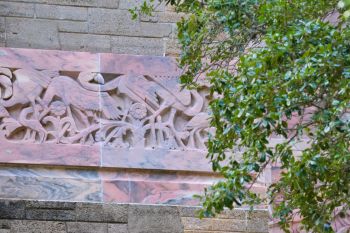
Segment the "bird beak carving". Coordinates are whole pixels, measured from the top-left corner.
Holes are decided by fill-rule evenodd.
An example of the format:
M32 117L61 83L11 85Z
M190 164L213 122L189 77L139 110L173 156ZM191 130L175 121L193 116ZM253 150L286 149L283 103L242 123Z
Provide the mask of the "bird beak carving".
M12 79L12 73L10 69L6 68L0 67L0 75L4 75L8 77L10 79Z
M11 80L8 76L2 75L0 75L0 87L1 85L4 89L3 99L7 99L11 97L13 93L12 88L12 84Z
M95 80L98 84L103 85L104 85L105 82L103 76L101 74L97 73L96 75L95 73L94 82Z

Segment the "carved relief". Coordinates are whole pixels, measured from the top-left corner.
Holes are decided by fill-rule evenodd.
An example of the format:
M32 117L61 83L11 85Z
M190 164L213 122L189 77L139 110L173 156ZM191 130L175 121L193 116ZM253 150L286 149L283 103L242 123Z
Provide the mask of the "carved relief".
M72 73L29 69L16 69L0 68L0 131L3 137L12 142L35 143L86 144L90 145L100 143L107 146L127 148L131 147L205 150L208 130L207 98L207 91L204 87L201 91L181 89L177 82L177 77L161 76L154 77L139 75L105 75L89 72Z

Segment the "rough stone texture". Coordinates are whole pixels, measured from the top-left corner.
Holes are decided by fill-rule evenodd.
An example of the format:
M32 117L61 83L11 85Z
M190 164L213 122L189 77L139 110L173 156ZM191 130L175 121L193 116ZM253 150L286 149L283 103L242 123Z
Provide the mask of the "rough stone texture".
M183 228L180 217L178 213L178 209L176 207L168 206L141 206L131 205L129 207L128 224L128 228L129 232L138 233L154 232L161 233L178 233L183 232Z
M106 35L93 35L87 34L67 33L59 33L59 38L61 42L61 48L64 50L76 50L85 51L102 52L106 52L110 51L110 37Z
M18 3L7 1L0 1L0 16L10 16L29 17L34 17L34 4L32 3Z
M139 6L144 0L12 0L8 1L0 0L0 46L24 48L56 49L65 50L100 52L107 52L135 54L139 55L176 56L180 54L174 38L176 25L176 22L185 15L175 13L163 3L157 6L154 16L141 16L140 19L132 20L128 9Z
M262 233L268 232L267 229L268 216L266 211L254 211L250 214L248 210L240 209L236 209L232 211L226 211L216 218L197 219L195 213L199 208L179 206L151 205L100 204L96 203L87 204L72 202L15 201L0 200L0 233L91 233L189 233L235 233L239 232Z
M43 20L34 19L16 18L6 18L6 46L11 47L43 48L42 47L49 49L60 49L56 22Z
M66 20L86 21L87 19L87 8L79 7L64 6L50 5L45 5L39 4L37 5L36 6L36 14L37 18L55 19Z
M132 54L139 55L137 54L151 55L155 55L162 56L164 52L164 40L159 38L149 38L135 37L131 37L113 36L111 42L112 52L116 53L125 54Z

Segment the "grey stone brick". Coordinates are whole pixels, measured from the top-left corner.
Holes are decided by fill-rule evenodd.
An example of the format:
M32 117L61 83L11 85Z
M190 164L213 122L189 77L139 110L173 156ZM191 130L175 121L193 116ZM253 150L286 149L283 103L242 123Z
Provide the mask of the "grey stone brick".
M115 205L117 204L101 204L78 203L77 206L76 211L77 221L91 221L98 222L121 223L125 223L127 222L128 214L128 205L121 204Z
M57 24L51 21L33 19L13 18L6 18L6 45L9 47L20 47L37 48L56 49L60 48L58 39Z
M66 233L66 229L65 224L64 222L44 221L37 221L25 220L19 221L21 220L14 220L16 221L11 221L11 231L9 232L20 233L49 233L47 232L54 233Z
M110 36L104 35L79 34L75 33L59 33L59 36L61 44L61 48L64 50L86 51L103 52L110 52Z
M201 219L190 217L182 217L181 219L185 230L200 231L200 232L207 231L213 231L232 232L241 232L246 230L246 220L226 219L207 218Z
M67 233L107 233L107 223L97 223L79 222L68 222L66 223L67 227Z
M64 21L60 20L58 23L58 30L61 32L70 32L83 33L87 33L88 31L88 24L87 22L75 21Z
M0 219L23 219L25 215L25 205L23 201L12 201L2 200L0 203Z
M130 233L143 233L147 232L168 233L177 233L183 232L183 228L180 217L178 212L177 207L167 206L151 206L133 205L129 205L128 225L128 229Z
M33 17L34 15L34 4L32 3L19 3L7 1L0 1L0 15L3 16L12 16L29 17Z
M112 52L115 53L125 54L146 55L156 55L160 56L164 55L164 46L165 48L164 40L160 38L149 38L135 37L131 37L113 36L111 42Z
M77 202L65 202L47 201L26 201L25 204L26 209L46 209L65 210L75 210Z
M108 224L108 233L128 233L127 226L127 224Z
M99 34L123 35L130 36L160 37L166 37L170 35L172 31L172 27L171 24L159 24L143 22L139 22L132 20L129 12L125 10L116 10L104 9L90 8L88 17L89 27L89 32Z
M66 210L46 209L27 209L26 212L26 219L31 220L39 220L54 221L52 220L61 221L75 221L76 219L75 211L73 210Z
M60 5L79 6L97 7L114 8L118 8L119 0L11 0L14 2L31 2L48 4L55 5Z
M55 19L68 20L72 20L83 21L87 20L87 8L83 7L63 6L51 5L37 4L35 10L37 19L38 18Z
M3 32L5 32L5 18L4 17L0 17L0 33Z
M120 0L119 7L119 9L126 9L126 10L131 8L138 7L146 0ZM164 11L165 9L166 3L165 5L164 0L161 4L159 1L155 0L153 4L155 7L155 11ZM146 2L150 3L150 1L149 0Z

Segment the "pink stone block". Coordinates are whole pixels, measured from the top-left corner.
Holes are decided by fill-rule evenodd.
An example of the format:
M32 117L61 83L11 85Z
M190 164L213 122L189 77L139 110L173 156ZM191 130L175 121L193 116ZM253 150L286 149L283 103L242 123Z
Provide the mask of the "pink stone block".
M100 54L100 72L105 73L127 74L134 73L132 74L153 75L168 75L170 76L179 75L181 71L178 68L176 63L174 59L167 57L143 56L128 55L110 54Z
M206 154L202 152L196 151L179 151L175 150L147 149L118 149L106 147L102 147L102 166L105 167L126 168L149 169L171 170L182 171L191 171L212 172L211 167L208 161L205 156Z
M28 164L58 165L67 166L99 166L100 164L99 148L95 146L69 145L45 144L26 144L12 143L0 140L0 163Z
M9 48L0 48L0 66L4 67L13 68L24 68L28 67L38 69L44 69L58 71L99 71L99 63L98 54L91 53L87 52L71 52L65 51L45 50L23 49L15 48L17 49Z

